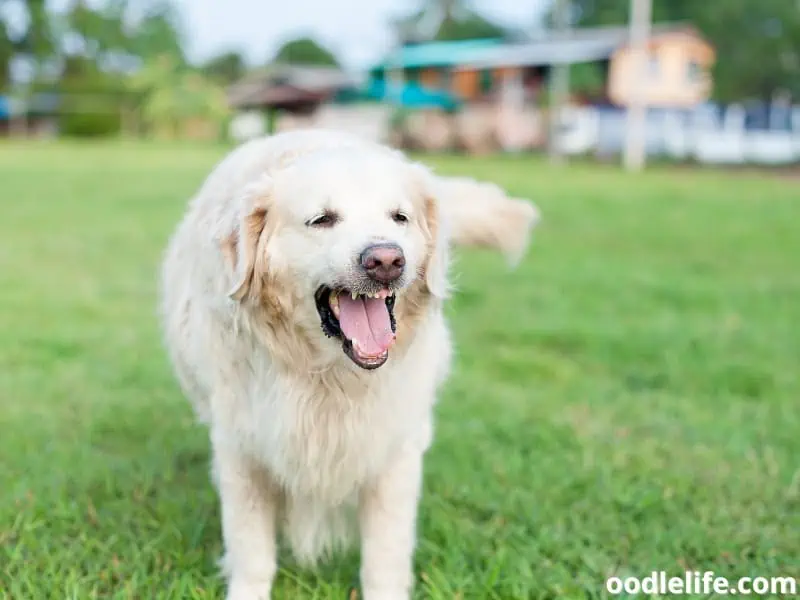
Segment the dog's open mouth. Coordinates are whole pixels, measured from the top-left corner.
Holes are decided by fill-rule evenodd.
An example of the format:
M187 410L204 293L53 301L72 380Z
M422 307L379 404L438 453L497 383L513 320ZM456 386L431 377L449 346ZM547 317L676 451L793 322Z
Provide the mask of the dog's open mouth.
M381 366L387 361L390 348L395 340L396 325L394 315L395 296L392 291L385 289L372 293L358 294L346 289L333 289L322 285L315 294L316 304L324 333L330 337L341 338L344 353L360 367L366 369L375 369Z

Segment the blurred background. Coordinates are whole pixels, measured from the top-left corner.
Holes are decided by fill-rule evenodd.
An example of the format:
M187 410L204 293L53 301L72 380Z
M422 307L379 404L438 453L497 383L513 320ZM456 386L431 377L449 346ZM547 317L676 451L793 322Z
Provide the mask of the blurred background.
M408 149L478 154L548 150L556 161L563 155L620 156L635 168L646 156L711 163L779 164L800 161L800 106L793 104L800 92L800 15L796 0L697 2L690 0L425 0L421 2L393 0L300 1L286 4L201 0L4 0L0 5L0 135L33 137L141 137L242 140L268 132L315 125L352 130Z

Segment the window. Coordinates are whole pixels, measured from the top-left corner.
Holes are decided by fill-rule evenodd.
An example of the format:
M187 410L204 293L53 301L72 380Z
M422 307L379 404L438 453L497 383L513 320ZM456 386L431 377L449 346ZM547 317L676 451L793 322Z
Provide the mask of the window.
M648 55L647 72L649 79L658 79L660 76L660 62L657 55Z
M483 69L480 73L480 91L484 94L491 92L492 88L492 73L490 69Z
M699 81L703 79L703 74L702 70L700 66L696 61L693 60L688 63L687 68L687 77L690 82L694 83Z

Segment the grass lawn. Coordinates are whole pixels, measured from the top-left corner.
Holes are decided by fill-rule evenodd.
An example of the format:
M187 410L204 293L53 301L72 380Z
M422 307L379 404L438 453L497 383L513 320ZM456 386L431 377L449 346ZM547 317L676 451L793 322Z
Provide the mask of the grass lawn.
M493 180L539 203L545 219L522 266L511 274L497 255L462 251L454 270L459 290L449 308L458 348L454 373L439 404L436 442L428 456L416 562L419 599L605 598L604 578L615 574L645 576L658 569L680 577L688 569L735 576L800 576L800 193L798 182L774 177L656 169L633 177L610 167L577 166L556 171L533 159L435 159L442 172L467 173ZM155 320L155 282L159 256L189 197L224 150L220 148L62 144L0 147L0 597L18 600L112 598L221 598L223 587L214 565L221 551L216 497L208 479L208 443L172 378ZM284 557L274 598L347 598L359 571L355 553L323 567L319 573L302 572Z

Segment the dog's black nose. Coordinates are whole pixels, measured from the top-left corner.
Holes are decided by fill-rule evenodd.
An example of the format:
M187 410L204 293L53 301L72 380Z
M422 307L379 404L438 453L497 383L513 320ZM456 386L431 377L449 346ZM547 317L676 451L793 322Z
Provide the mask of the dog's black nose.
M405 263L404 255L402 250L397 244L391 243L379 243L367 247L362 253L360 259L361 265L369 277L374 280L381 283L390 283L396 280L403 274Z

